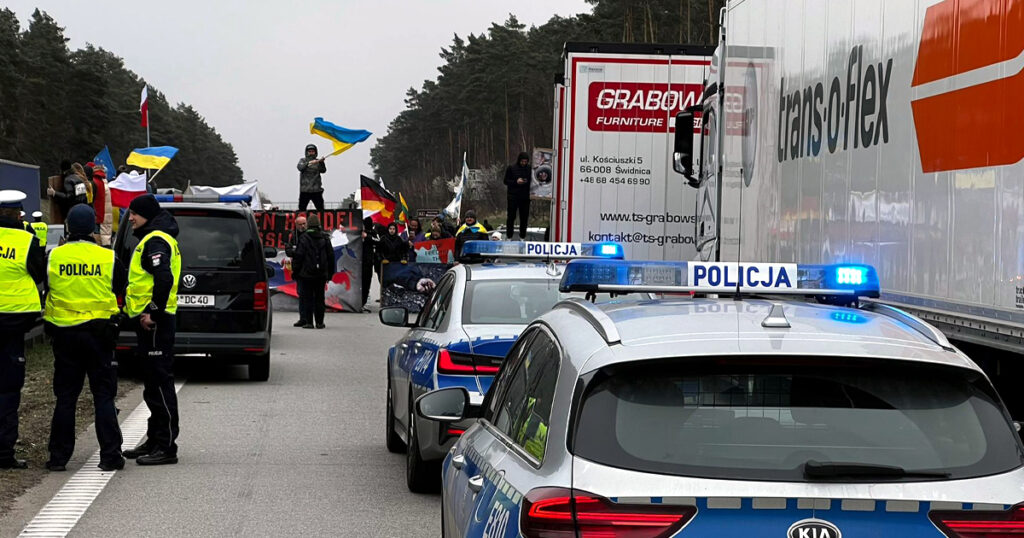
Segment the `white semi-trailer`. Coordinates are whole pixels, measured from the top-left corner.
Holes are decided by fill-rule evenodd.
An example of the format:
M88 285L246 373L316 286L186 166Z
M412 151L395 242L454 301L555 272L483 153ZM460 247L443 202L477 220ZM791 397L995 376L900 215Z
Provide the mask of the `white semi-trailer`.
M552 206L552 238L560 242L616 241L622 243L628 257L639 259L689 259L695 256L693 229L695 193L670 173L669 158L677 113L699 103L713 47L676 45L567 43L564 50L564 72L555 90L554 138L555 142L554 184ZM694 138L697 132L692 124L685 129Z
M695 155L695 164L686 175L698 194L696 236L699 257L706 260L819 263L862 262L877 267L884 291L881 299L925 318L955 339L1017 352L1024 350L1024 133L1024 0L744 0L729 2L722 15L722 31L702 100L703 137L691 152L686 137L676 140L677 171L687 167L685 154Z

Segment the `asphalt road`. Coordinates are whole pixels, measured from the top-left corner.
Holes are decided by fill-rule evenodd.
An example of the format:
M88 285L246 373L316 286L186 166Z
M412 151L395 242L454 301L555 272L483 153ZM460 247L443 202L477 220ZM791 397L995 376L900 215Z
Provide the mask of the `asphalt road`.
M118 471L73 530L71 536L212 536L440 536L438 495L412 495L404 484L404 456L387 453L384 444L385 351L403 330L383 327L374 314L328 314L326 330L306 330L290 327L297 314L276 311L270 382L247 382L244 367L207 367L194 363L179 369L181 427L179 465L144 468L130 462L125 471ZM19 500L19 512L30 516L50 499L37 491ZM79 442L94 444L91 428ZM59 488L55 476L41 490Z

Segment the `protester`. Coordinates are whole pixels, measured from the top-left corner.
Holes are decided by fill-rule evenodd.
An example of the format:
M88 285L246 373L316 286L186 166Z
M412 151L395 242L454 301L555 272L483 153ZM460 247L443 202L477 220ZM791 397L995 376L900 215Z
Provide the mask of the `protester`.
M362 249L361 269L362 279L362 302L363 306L362 311L365 313L370 312L366 305L368 301L373 275L373 270L375 263L375 255L376 245L380 240L380 236L375 234L373 219L367 216L363 221L362 240L363 238Z
M0 245L6 246L8 255L0 256L0 275L4 276L0 298L0 469L27 469L27 463L15 457L15 447L18 437L18 411L25 378L25 334L34 324L41 310L41 305L37 285L43 280L46 270L45 253L33 234L25 230L19 218L22 202L27 197L22 191L4 190L0 192Z
M99 244L102 246L110 246L112 233L112 205L106 182L106 173L102 168L94 169L94 202L93 204L96 215L96 232L99 238Z
M420 242L425 240L425 235L421 227L421 222L417 218L413 218L408 221L407 228L408 236L411 242Z
M489 240L488 231L483 225L477 222L475 211L469 209L466 214L463 225L461 226L456 234L456 241L455 248L457 260L461 258L462 245L467 241L472 240Z
M324 320L325 310L325 288L327 281L333 277L336 271L336 260L329 236L323 231L318 215L310 214L307 219L307 229L299 237L292 265L294 277L299 286L300 310L300 317L306 321L302 328L311 329L315 327L321 329L325 328Z
M502 240L502 236L501 232L497 231L494 231L490 236L490 240L493 241L500 241Z
M298 215L295 219L295 228L292 232L286 245L285 252L287 257L294 259L299 237L307 230L307 218L302 215ZM311 322L311 319L303 317L306 311L302 307L303 295L299 289L300 312L300 316L298 321L292 325L296 327L301 327ZM301 285L296 279L296 285L298 289ZM292 266L292 271L294 271L294 266Z
M93 188L89 174L80 163L76 162L72 164L72 171L81 179L86 191L86 203L90 205L92 204L93 194Z
M382 263L407 263L410 246L409 242L401 237L398 233L398 227L396 222L390 222L387 227L387 233L383 238L380 245Z
M377 276L378 282L382 282L383 275L382 270L382 250L381 246L385 235L386 235L386 227L380 224L375 222L373 226L373 235L376 241L374 254L374 270ZM379 297L376 302L380 302Z
M114 358L119 312L113 281L115 258L113 251L97 245L93 238L96 217L92 208L80 203L71 210L65 223L67 242L53 250L49 256L46 283L48 289L44 313L45 331L51 336L54 359L53 391L56 397L49 443L49 460L45 467L52 471L64 471L74 451L76 434L75 414L84 379L88 377L95 410L95 428L100 447L99 469L106 471L123 469L125 461L121 453L122 438L115 405L117 393L117 365ZM79 270L87 266L90 270Z
M73 206L80 203L88 203L87 188L84 182L84 168L82 171L82 175L78 175L73 169L73 165L69 161L65 160L61 162L61 176L64 178L61 190L56 190L51 187L46 188L48 196L56 201L62 220L65 219L68 213Z
M136 459L139 465L174 464L178 462L176 441L179 431L178 407L173 375L174 351L178 285L181 275L181 255L177 240L179 228L173 216L161 206L151 193L134 198L129 205L129 220L133 229L133 235L140 240L133 252L127 276L127 289L125 293L125 313L130 319L130 325L135 329L144 382L143 398L150 412L147 430L147 440L135 448L124 452L125 458Z
M519 239L525 241L529 216L530 194L530 179L532 175L532 170L529 164L529 155L522 151L519 155L516 163L507 167L504 182L507 187L507 219L506 232L510 241L513 237L513 233L517 212L519 217Z
M300 191L298 207L299 211L305 211L311 200L318 213L324 211L323 188L321 174L327 171L323 158L317 160L318 150L315 144L308 144L305 150L305 156L299 160L297 167L300 173L299 182Z
M424 240L431 241L445 239L453 237L450 233L444 229L443 222L443 218L440 216L435 216L431 221L431 228L424 236Z

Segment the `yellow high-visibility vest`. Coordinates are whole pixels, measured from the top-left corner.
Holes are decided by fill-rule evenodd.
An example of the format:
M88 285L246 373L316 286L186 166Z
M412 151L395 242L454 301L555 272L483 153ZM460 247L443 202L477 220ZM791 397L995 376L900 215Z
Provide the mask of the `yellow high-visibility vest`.
M45 248L47 244L48 225L44 222L32 222L31 226L39 242L40 246Z
M135 317L143 313L146 307L151 301L154 284L153 276L142 267L142 257L144 248L147 242L157 236L170 244L171 254L169 262L173 277L173 284L169 294L165 311L170 314L176 313L177 307L177 292L180 275L181 259L178 243L172 236L161 231L153 231L146 235L139 243L135 249L130 263L127 289L125 300L125 313L131 317Z
M44 319L57 326L69 327L97 319L108 319L118 312L117 300L113 290L114 252L87 241L76 241L56 248L50 253L47 270L49 291L45 302Z
M27 261L32 242L37 240L33 234L25 230L9 228L0 228L0 284L0 313L21 313L40 312L41 306L38 289L35 282L27 270Z

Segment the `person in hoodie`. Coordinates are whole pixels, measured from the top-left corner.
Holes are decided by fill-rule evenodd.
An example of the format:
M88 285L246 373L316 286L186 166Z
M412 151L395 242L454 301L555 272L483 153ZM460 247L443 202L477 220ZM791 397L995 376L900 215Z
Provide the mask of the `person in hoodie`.
M318 215L310 213L307 217L307 229L299 236L292 264L293 276L299 287L300 317L308 322L302 328L309 329L325 329L325 286L337 271L336 260L330 237L323 229Z
M363 312L368 314L369 310L366 306L369 297L373 276L376 254L376 247L382 239L375 229L373 221L371 217L366 217L363 221L362 242L362 257L361 261L362 281L362 294Z
M133 252L127 272L124 312L136 333L144 380L143 398L151 414L148 424L146 441L135 448L124 452L124 457L137 460L140 465L176 464L178 460L176 439L179 432L179 415L173 375L173 365L178 284L181 270L181 257L177 239L179 228L173 216L161 207L152 193L134 198L129 205L129 219L135 237L140 240Z
M525 152L520 152L516 163L507 167L503 183L507 186L507 221L506 232L509 240L513 240L513 232L517 212L519 217L519 239L525 241L529 217L530 195L530 180L533 173L529 163L529 155Z
M69 161L65 160L61 162L61 176L63 176L63 185L60 190L56 190L51 187L47 187L47 193L49 197L56 201L59 210L61 214L61 220L65 220L69 212L72 207L80 203L88 203L88 189L85 183L84 168L80 176L73 168L73 164ZM81 169L81 165L77 166Z
M327 171L323 158L317 160L318 150L315 144L308 144L305 149L305 156L298 163L300 190L298 206L298 211L305 211L311 200L318 212L324 212L323 188L321 175Z

